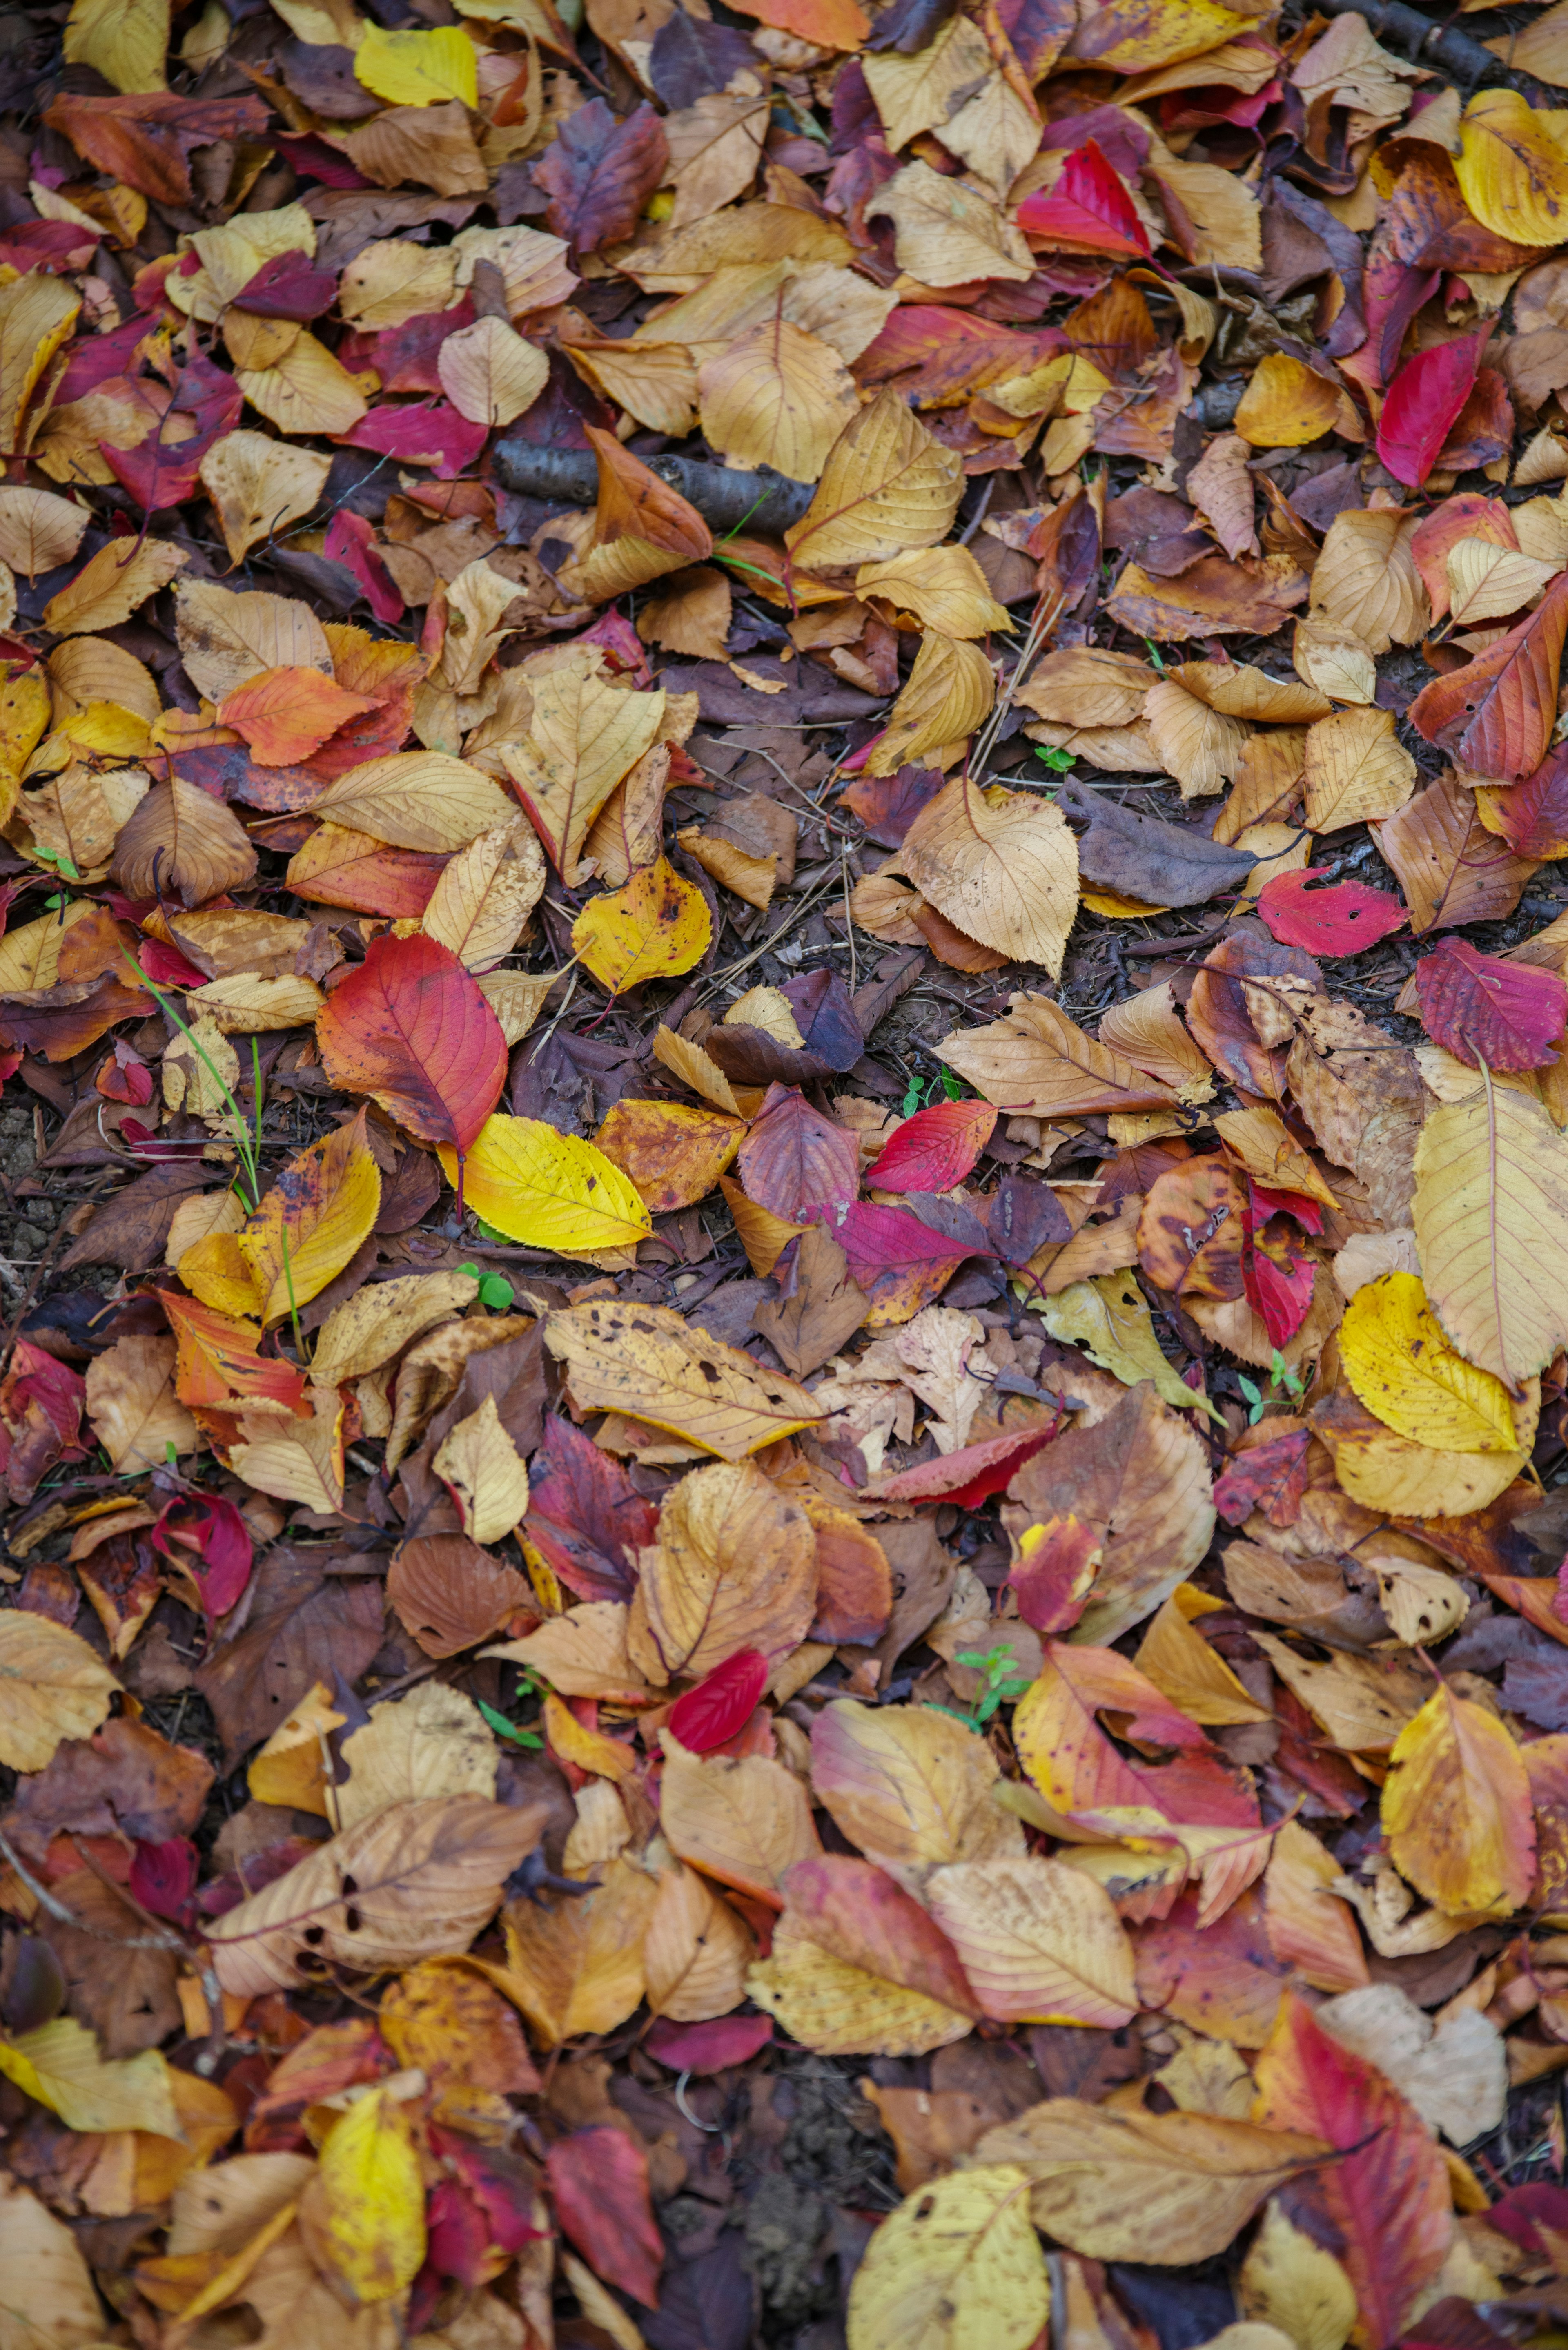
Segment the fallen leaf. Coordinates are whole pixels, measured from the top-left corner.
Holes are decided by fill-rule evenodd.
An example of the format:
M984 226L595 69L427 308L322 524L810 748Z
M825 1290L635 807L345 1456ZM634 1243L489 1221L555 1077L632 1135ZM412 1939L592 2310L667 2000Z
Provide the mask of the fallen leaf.
M852 2282L846 2323L850 2350L890 2350L916 2340L929 2350L951 2350L983 2334L999 2350L1024 2350L1047 2325L1052 2298L1045 2261L1028 2215L1028 2181L1023 2172L1005 2164L992 2164L930 2181L879 2226Z
M458 1509L463 1530L480 1546L491 1546L514 1531L526 1513L529 1498L527 1468L499 1417L493 1397L487 1395L476 1411L459 1422L445 1435L431 1461L432 1472L445 1483Z
M963 1862L939 1868L928 1881L924 1896L932 1914L948 1933L985 2012L996 2020L1083 2024L1119 2030L1138 2011L1131 1945L1108 1894L1079 1872L1033 1855Z
M319 2166L301 2207L327 2265L353 2300L362 2306L383 2303L402 2293L424 2264L426 2240L423 2180L407 2111L382 2088L376 2088L354 2103L334 2122L322 2146Z
M1417 1152L1413 1215L1426 1294L1450 1341L1473 1363L1513 1390L1549 1362L1568 1336L1568 1295L1554 1277L1568 1207L1568 1151L1547 1113L1526 1094L1487 1079L1482 1088L1458 1103L1440 1104L1428 1118Z
M961 1722L932 1709L891 1706L871 1709L847 1699L836 1700L818 1712L812 1732L812 1790L840 1830L864 1855L915 1891L932 1869L944 1864L1019 1856L1023 1849L1020 1825L991 1800L999 1768L987 1743Z
M642 1552L628 1633L628 1651L650 1682L666 1682L679 1674L701 1677L742 1648L757 1648L773 1661L788 1653L805 1638L815 1614L816 1581L815 1539L803 1509L778 1493L751 1461L722 1462L690 1472L664 1499L655 1544Z
M959 460L942 447L893 392L883 391L847 423L827 457L815 495L805 515L786 531L785 543L793 567L808 571L888 560L913 548L933 546L947 534L963 485Z
M0 1759L15 1771L42 1772L63 1739L88 1739L105 1720L119 1682L83 1638L49 1618L26 1610L0 1611Z
M1450 1347L1428 1306L1422 1283L1412 1274L1394 1272L1364 1284L1349 1302L1340 1333L1340 1357L1345 1375L1363 1404L1387 1426L1417 1443L1449 1451L1511 1453L1516 1449L1513 1416L1502 1380L1468 1362Z
M495 1107L506 1078L505 1045L498 1024L477 983L452 951L431 936L372 939L363 963L335 990L316 1024L324 1066L333 1084L353 1093L369 1092L386 1112L421 1138L465 1155L472 1149Z
M688 1755L670 1731L660 1733L666 1761L661 1787L661 1822L672 1849L694 1867L774 1908L782 1906L786 1877L793 1866L820 1851L806 1794L801 1782L780 1764L762 1756Z
M575 2131L553 2143L545 2163L545 2178L563 2233L584 2253L596 2273L650 2308L657 2308L664 2248L649 2203L648 2160L640 2147L618 2127L599 2126Z
M706 952L711 939L711 920L702 894L660 857L654 864L633 874L621 890L592 899L572 926L572 945L578 958L613 995L649 980L677 975L692 968Z
M784 1910L774 1928L771 1955L748 1970L748 1988L753 2002L782 2022L792 2037L822 2054L920 2054L965 2036L974 2021L975 2000L950 1942L929 1915L888 1877L865 1861L826 1856L796 1860L788 1871Z
M583 1254L634 1244L651 1231L648 1211L628 1179L596 1146L540 1121L497 1113L486 1118L462 1165L465 1199L477 1213L513 1239ZM459 1159L450 1146L441 1145L438 1154L450 1181L457 1181Z
M1404 1726L1391 1751L1389 1776L1383 1790L1382 1818L1396 1866L1448 1914L1466 1915L1495 1909L1503 1915L1525 1901L1535 1875L1535 1843L1528 1779L1512 1737L1493 1713L1444 1687Z
M1532 774L1546 756L1565 634L1568 630L1568 572L1552 582L1533 613L1461 669L1430 681L1409 707L1409 721L1429 740L1449 750L1469 770L1484 776L1513 781Z
M366 1113L362 1110L348 1126L339 1128L294 1159L234 1237L235 1249L253 1279L260 1321L270 1327L314 1297L350 1263L372 1229L380 1203L380 1178L366 1140Z
M1058 808L1029 795L1006 793L999 785L983 792L961 775L916 817L904 839L900 858L910 880L955 927L1009 958L1041 963L1057 976L1076 902L1076 847Z

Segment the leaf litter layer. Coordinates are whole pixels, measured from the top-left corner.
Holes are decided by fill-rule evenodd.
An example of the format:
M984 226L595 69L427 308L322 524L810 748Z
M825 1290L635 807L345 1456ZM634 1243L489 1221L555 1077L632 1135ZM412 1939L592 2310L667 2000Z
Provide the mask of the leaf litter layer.
M1560 741L1568 579L1568 10L1275 12L1243 0L639 0L65 2L9 16L0 78L0 1178L6 1191L0 1579L0 2348L393 2350L987 2348L1485 2350L1552 2340L1563 2307L1568 1987L1568 754Z

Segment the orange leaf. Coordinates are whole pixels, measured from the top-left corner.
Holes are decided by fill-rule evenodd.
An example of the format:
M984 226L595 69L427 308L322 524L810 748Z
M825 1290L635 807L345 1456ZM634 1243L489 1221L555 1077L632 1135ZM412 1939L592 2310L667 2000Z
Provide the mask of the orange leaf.
M1568 575L1565 571L1551 584L1538 607L1526 619L1462 669L1433 680L1411 703L1407 715L1426 738L1446 749L1472 775L1513 781L1533 773L1547 754L1556 712L1559 673L1568 622Z
M641 539L690 563L712 553L712 537L707 525L688 501L657 476L611 433L587 424L585 428L598 460L598 494L595 520L597 544L607 545L627 536Z
M219 719L244 737L257 764L274 767L286 765L315 752L343 724L377 706L369 696L346 691L332 679L313 669L285 666L264 671L227 696L219 707Z
M259 1354L260 1324L227 1315L196 1300L166 1290L159 1294L177 1338L176 1392L180 1401L192 1408L234 1409L237 1399L263 1399L284 1405L291 1414L303 1411L306 1383L302 1371L282 1357L265 1358Z

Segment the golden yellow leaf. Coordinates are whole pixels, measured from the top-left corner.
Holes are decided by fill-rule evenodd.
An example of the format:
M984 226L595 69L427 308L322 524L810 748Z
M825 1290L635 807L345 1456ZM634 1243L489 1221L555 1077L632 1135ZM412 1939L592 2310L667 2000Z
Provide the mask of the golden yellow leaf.
M170 0L75 0L65 31L64 52L67 62L91 66L119 91L129 94L160 92L167 88L164 68L170 28Z
M1337 386L1325 376L1318 374L1305 361L1281 352L1270 352L1259 362L1249 380L1234 418L1234 432L1254 447L1298 446L1319 439L1334 428L1342 395Z
M947 1932L985 2013L996 2021L1070 2023L1117 2031L1139 2011L1131 1943L1109 1895L1088 1876L1036 1855L962 1862L937 1869L926 1884L924 1898L930 1913Z
M1468 102L1459 124L1460 151L1454 159L1454 171L1469 209L1487 229L1519 244L1551 246L1562 242L1568 221L1568 117L1555 110L1536 111L1521 91L1504 88L1477 92Z
M628 1654L628 1608L623 1603L603 1601L580 1604L547 1619L534 1634L483 1653L526 1665L559 1692L568 1696L603 1697L631 1704L646 1701L651 1693Z
M332 460L315 452L291 447L259 432L244 429L223 435L202 459L199 476L213 504L230 556L238 565L253 545L280 533L313 511L322 495Z
M800 1780L778 1762L760 1755L700 1757L688 1752L668 1730L659 1733L666 1758L661 1785L660 1825L673 1850L694 1867L775 1908L782 1904L785 1875L794 1863L820 1852L808 1798Z
M588 970L613 995L651 979L674 976L691 969L705 953L711 939L711 918L702 893L661 858L633 874L622 889L590 899L574 922L571 936L574 951Z
M245 1773L249 1792L255 1801L301 1809L324 1818L328 1816L326 1773L332 1762L327 1741L331 1731L343 1728L348 1717L334 1707L327 1683L317 1680L252 1759Z
M539 1805L511 1808L471 1794L392 1804L317 1848L294 1868L213 1922L208 1933L222 1988L243 1996L291 1986L301 1980L301 1960L335 1961L362 1972L401 1969L425 1957L462 1952L497 1908L505 1879L536 1842L543 1817Z
M699 1679L742 1648L754 1648L772 1659L788 1654L805 1638L815 1616L817 1578L815 1534L805 1512L749 1461L714 1463L691 1471L666 1495L660 1507L656 1544L643 1552L628 1627L628 1651L649 1682L663 1684L680 1675Z
M80 313L81 299L67 280L32 270L0 287L0 448L8 454L29 445L47 400L28 413L29 404L52 359L70 336Z
M885 560L938 543L950 526L964 484L961 460L934 439L895 390L884 390L847 424L827 458L818 487L806 514L784 534L794 567L808 572Z
M331 784L312 806L311 814L399 847L439 853L464 849L483 833L511 825L516 807L494 781L473 765L439 752L422 750L392 754L366 762Z
M362 85L392 106L420 107L454 99L472 109L478 106L477 55L474 44L462 26L442 26L428 31L387 30L372 20L355 53L354 72Z
M1182 1711L1204 1726L1221 1726L1272 1720L1271 1709L1253 1699L1220 1654L1196 1630L1193 1619L1218 1604L1184 1583L1166 1600L1150 1623L1135 1659L1137 1668Z
M372 1230L380 1202L380 1177L366 1140L366 1111L362 1109L349 1125L337 1129L294 1159L236 1236L236 1245L263 1301L261 1319L270 1326L317 1295L349 1263Z
M1180 2111L1158 2115L1055 2097L987 2132L974 2149L980 2161L1016 2164L1030 2179L1033 2224L1076 2251L1103 2261L1136 2257L1167 2266L1213 2257L1224 2251L1261 2202L1295 2172L1328 2152L1323 2141L1296 2133L1266 2129L1253 2123Z
M652 1231L648 1212L631 1182L592 1144L542 1122L497 1113L489 1118L463 1164L465 1199L474 1211L514 1241L578 1255L634 1244ZM457 1155L444 1145L438 1153L450 1181L457 1180Z
M1026 2350L1047 2329L1052 2300L1044 2255L1029 2214L1029 2186L1025 2172L1004 2164L990 2164L934 2179L909 2198L873 2234L851 2284L846 2322L849 2350Z
M993 598L984 573L968 547L948 545L911 556L862 566L857 573L856 594L863 599L876 596L899 610L909 612L926 627L951 638L971 639L1014 627L1009 612Z
M1535 1874L1535 1829L1530 1783L1519 1749L1504 1723L1488 1708L1442 1685L1401 1731L1392 1748L1380 1814L1394 1864L1417 1890L1449 1916L1486 1912L1504 1916L1526 1903Z
M30 1773L44 1770L62 1739L88 1740L105 1720L119 1682L84 1639L54 1621L26 1609L0 1610L0 1760L12 1769Z
M829 344L778 316L751 328L702 365L697 377L702 429L710 443L731 463L753 468L765 465L799 482L816 482L841 431L858 412L858 395L841 359Z
M1360 1400L1386 1425L1419 1444L1460 1452L1512 1452L1517 1450L1513 1415L1502 1380L1469 1363L1450 1346L1430 1308L1420 1279L1408 1273L1394 1272L1364 1284L1349 1302L1340 1333L1340 1355L1345 1372Z
M361 2305L387 2302L403 2292L423 2265L426 2245L424 2182L407 2110L382 2085L364 2092L334 2123L321 2148L319 2166L301 2213L314 2223L308 2230L343 2286Z
M452 246L421 246L400 238L376 241L365 246L345 267L339 284L338 307L346 319L367 334L404 324L412 317L440 313L452 306L457 296L455 248Z
M656 1879L618 1856L608 1861L600 1882L581 1897L538 1907L524 1899L509 1904L504 1917L507 1968L491 1970L490 1980L519 2006L535 2033L550 2048L579 2034L611 2033L631 2014L645 1994L644 1942L659 1896Z
M629 1178L650 1213L674 1212L704 1198L731 1163L746 1129L744 1120L677 1103L622 1100L610 1107L595 1139L597 1147Z
M765 1445L824 1418L824 1408L794 1380L763 1370L753 1357L704 1334L670 1308L602 1300L555 1311L545 1321L545 1346L566 1367L566 1379L579 1409L616 1411L665 1429L729 1461L740 1461Z
M501 1421L493 1397L487 1394L477 1409L448 1431L431 1464L453 1497L465 1533L483 1548L501 1541L519 1524L528 1505L529 1489L527 1470L510 1434Z
M239 1246L237 1224L233 1230L216 1229L185 1246L175 1266L183 1284L202 1303L222 1312L259 1320L264 1301Z
M145 2049L129 2059L107 2060L100 2054L96 2035L70 2016L65 2016L11 2039L0 2038L0 2072L54 2112L73 2130L97 2133L128 2128L175 2139L183 2135L172 2101L167 2062L157 2049Z
M703 1049L661 1024L656 1031L652 1046L653 1056L683 1084L721 1112L737 1117L741 1114L728 1078ZM6 941L0 940L0 957L4 956Z

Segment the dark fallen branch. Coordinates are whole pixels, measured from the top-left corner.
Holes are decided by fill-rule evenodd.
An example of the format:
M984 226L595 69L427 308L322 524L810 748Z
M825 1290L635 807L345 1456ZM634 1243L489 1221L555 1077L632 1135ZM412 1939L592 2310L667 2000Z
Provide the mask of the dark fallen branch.
M690 503L715 532L730 532L744 527L778 534L800 518L811 502L813 488L772 473L739 472L691 459L658 454L645 461L653 473ZM592 452L541 449L516 440L499 443L493 452L494 473L507 488L537 500L582 506L595 504L597 496L597 465Z

